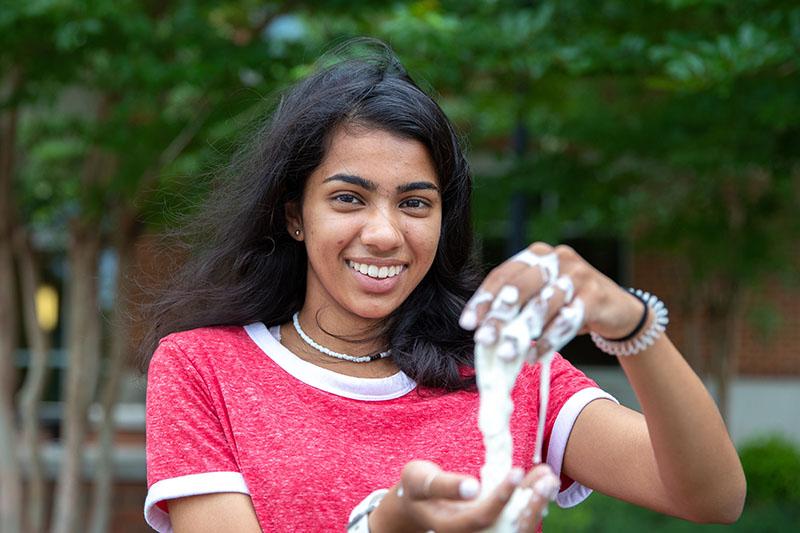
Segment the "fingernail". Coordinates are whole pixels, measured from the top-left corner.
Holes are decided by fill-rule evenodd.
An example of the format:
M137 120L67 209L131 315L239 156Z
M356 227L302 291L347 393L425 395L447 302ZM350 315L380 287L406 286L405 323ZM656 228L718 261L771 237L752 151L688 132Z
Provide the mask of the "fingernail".
M474 338L477 343L487 346L493 344L496 340L497 336L495 331L492 327L488 325L484 325L479 328L476 333Z
M553 295L556 293L551 285L547 285L541 292L541 298L546 301L553 297Z
M500 345L497 350L497 354L501 359L508 360L512 360L516 357L517 353L516 348L513 342L509 340L504 340Z
M478 496L480 489L480 483L476 479L470 478L464 480L460 482L459 487L459 492L460 496L464 499L472 499Z
M526 489L517 489L520 490L525 490L527 493L527 497L525 500L525 513L527 513L526 519L532 516L531 510L531 506L537 503L541 498L532 488L528 488Z
M472 309L466 309L462 314L460 318L459 323L462 329L469 330L474 330L477 325L477 316L476 312Z
M560 486L560 482L553 476L548 475L548 476L543 477L536 481L533 486L535 492L551 501L555 499L558 493Z
M519 290L516 286L510 285L506 285L501 288L496 298L498 300L507 304L513 304L517 302L519 298Z
M513 467L509 474L509 479L515 486L520 484L524 478L524 474L523 470L517 467Z

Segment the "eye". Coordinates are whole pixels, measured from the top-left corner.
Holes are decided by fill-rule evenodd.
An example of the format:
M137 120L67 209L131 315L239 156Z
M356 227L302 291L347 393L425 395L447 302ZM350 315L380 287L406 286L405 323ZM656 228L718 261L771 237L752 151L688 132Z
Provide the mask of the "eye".
M407 207L413 209L421 209L425 208L430 207L430 203L425 200L418 198L410 198L400 203L401 207Z
M360 199L354 195L345 193L336 195L333 199L337 202L347 204L355 205L360 203Z

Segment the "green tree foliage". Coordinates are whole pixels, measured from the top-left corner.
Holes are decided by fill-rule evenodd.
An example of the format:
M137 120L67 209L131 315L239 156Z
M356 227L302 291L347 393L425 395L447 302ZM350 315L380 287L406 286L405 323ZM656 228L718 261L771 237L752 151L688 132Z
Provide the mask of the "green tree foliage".
M715 286L718 293L736 294L780 271L793 278L791 253L800 234L798 168L800 137L800 9L795 2L772 0L655 0L632 2L617 0L484 1L342 2L171 1L167 2L35 0L5 3L0 13L0 66L7 77L16 72L21 82L0 106L26 105L21 136L24 156L18 188L27 219L59 227L78 212L113 234L119 210L131 210L158 224L167 205L192 205L205 186L204 171L225 159L256 118L263 117L275 91L305 73L324 47L357 35L374 35L391 43L421 83L438 91L443 106L467 135L477 168L476 209L480 233L496 239L509 233L509 199L516 194L538 202L528 225L528 238L555 241L574 235L629 235L637 245L683 256L696 286ZM108 166L100 179L80 181L90 153ZM510 140L520 127L527 131L527 146L512 150Z
M467 134L476 160L477 181L475 208L480 233L500 239L511 231L511 198L521 196L536 207L527 227L528 240L560 241L573 236L627 236L638 249L651 249L682 258L688 282L687 305L709 319L707 334L715 340L711 367L719 380L720 401L724 413L727 381L735 370L736 331L751 290L778 276L797 281L796 244L800 238L800 221L795 212L800 199L800 9L791 1L654 0L637 2L580 0L525 2L496 0L491 2L422 0L355 19L312 21L317 31L338 38L364 32L389 40L407 60L412 70L440 92L442 104ZM494 153L496 161L486 165L486 153Z
M42 91L30 105L21 136L27 157L21 173L20 190L34 218L40 207L48 210L40 218L58 226L66 218L79 214L109 225L108 215L118 208L154 193L163 184L161 178L196 174L210 156L227 148L214 144L210 133L205 143L192 143L201 131L215 127L218 135L230 134L237 114L257 103L266 83L263 71L281 77L286 71L272 64L266 41L254 37L279 9L264 10L246 26L235 25L242 6L208 2L97 2L35 2L19 10L17 21L39 26L30 32L46 43L38 57L34 48L16 57L5 55L7 63L57 65L63 62L70 67L61 84L51 91L49 99ZM99 179L89 184L79 179L90 153L107 155L111 161ZM31 15L34 10L35 5L52 19L53 32Z
M717 273L751 281L788 263L789 241L798 235L796 217L789 216L798 200L797 149L800 144L800 53L800 8L788 1L541 1L423 1L389 4L368 1L354 7L345 2L283 4L254 2L80 2L40 0L1 10L2 67L30 73L16 100L36 98L38 110L24 134L32 149L24 191L35 202L79 195L102 212L109 201L125 203L180 131L206 113L201 140L157 174L195 176L216 156L226 155L230 141L250 119L264 113L264 98L302 73L326 43L340 42L350 36L368 34L389 40L420 80L441 93L443 104L469 137L473 151L508 156L508 139L515 126L523 123L530 132L529 149L511 163L498 165L504 178L479 175L479 227L488 234L504 232L504 199L513 193L556 194L562 199L531 221L531 234L557 240L565 227L574 232L634 232L639 242L686 255L699 279ZM99 146L119 159L113 177L98 185L101 193L60 178L72 159L90 146ZM101 117L81 107L81 96L64 103L65 86L87 91L82 99L105 98L108 111ZM268 33L277 17L293 17L297 34L284 39ZM177 193L195 181L182 180Z
M295 1L213 0L0 0L0 116L19 157L14 172L14 206L20 222L64 237L77 222L122 251L149 225L170 223L170 213L192 207L207 188L207 179L267 113L277 91L306 73L322 51L353 36L370 35L389 41L421 84L433 90L468 139L476 171L475 213L481 235L501 239L511 231L510 203L521 196L536 208L527 225L527 238L554 242L577 235L626 235L637 247L666 251L684 260L696 306L713 319L708 333L716 340L715 372L719 374L724 405L724 381L735 369L735 326L748 290L779 274L797 280L796 248L800 233L800 41L800 6L790 0L538 0Z
M653 531L661 533L681 533L748 532L766 532L790 530L800 519L800 493L796 481L800 471L800 449L780 434L745 443L740 449L740 455L748 483L748 492L745 511L741 518L733 525L702 525L670 517L629 504L601 494L594 494L584 503L573 509L552 508L545 525L553 531L588 532Z

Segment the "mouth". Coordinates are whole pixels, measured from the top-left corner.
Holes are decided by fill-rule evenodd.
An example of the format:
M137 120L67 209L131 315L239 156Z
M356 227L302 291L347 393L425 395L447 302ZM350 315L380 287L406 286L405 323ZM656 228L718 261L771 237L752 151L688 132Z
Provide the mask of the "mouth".
M406 265L402 264L380 266L375 264L361 263L352 260L348 260L347 263L350 268L364 275L374 279L383 279L392 278L400 274L405 269Z

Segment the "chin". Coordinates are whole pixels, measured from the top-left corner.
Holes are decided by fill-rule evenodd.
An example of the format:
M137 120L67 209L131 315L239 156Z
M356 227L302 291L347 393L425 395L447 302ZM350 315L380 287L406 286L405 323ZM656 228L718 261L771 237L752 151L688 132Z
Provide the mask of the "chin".
M392 308L394 309L386 310L381 309L377 310L359 311L354 311L354 315L355 314L364 319L377 320L383 319L389 316L396 308Z
M398 308L400 304L395 305L365 306L354 306L350 308L352 313L364 319L377 320L386 318Z

